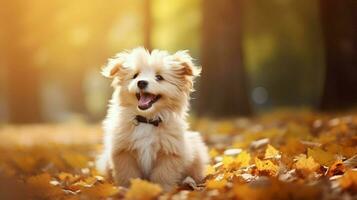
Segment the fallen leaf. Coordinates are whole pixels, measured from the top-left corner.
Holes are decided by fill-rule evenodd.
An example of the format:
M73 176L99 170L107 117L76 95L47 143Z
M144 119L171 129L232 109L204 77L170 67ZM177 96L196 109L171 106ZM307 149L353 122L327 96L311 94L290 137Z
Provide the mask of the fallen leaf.
M306 171L304 172L308 172L308 173L317 171L320 167L321 166L317 163L315 161L312 157L308 157L307 159L306 155L302 154L300 154L300 155L296 157L296 161L295 165L296 169Z
M346 170L346 168L344 164L341 160L336 161L334 164L332 164L328 171L327 176L331 177L336 175L340 175L344 174L344 173Z
M335 155L325 151L320 148L316 148L318 147L311 149L309 148L307 153L308 157L310 157L314 158L315 161L322 165L330 167L336 160Z
M206 182L206 187L209 189L224 189L222 188L226 187L227 183L227 180L223 179L221 180L210 180Z
M260 173L264 175L275 176L278 174L279 169L280 168L271 161L269 160L260 160L259 158L255 158L255 164L257 168L257 169Z
M279 151L269 144L268 144L267 148L265 152L265 157L263 158L268 159L272 158L276 159L279 159L281 156Z
M350 190L357 191L357 171L350 170L346 172L340 180L339 182L342 189L346 190Z
M233 165L234 159L234 158L230 156L223 156L223 158L222 162L224 167L226 168L230 168L231 166L232 163Z
M147 200L154 199L162 192L162 188L158 185L144 180L138 179L132 179L131 181L131 185L125 196L126 199L135 200Z
M250 163L251 157L249 153L245 151L241 151L243 152L239 153L235 159L236 164L237 163L242 167L246 167L250 165Z

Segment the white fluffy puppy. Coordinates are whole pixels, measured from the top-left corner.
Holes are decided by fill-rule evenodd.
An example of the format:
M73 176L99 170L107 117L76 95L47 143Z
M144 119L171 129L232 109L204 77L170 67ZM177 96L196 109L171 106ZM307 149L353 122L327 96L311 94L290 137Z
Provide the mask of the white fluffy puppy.
M198 132L189 132L186 118L189 105L190 93L193 89L193 79L200 74L200 68L193 64L191 56L185 51L179 51L172 55L165 51L154 50L150 53L145 48L136 48L132 50L120 53L110 60L103 70L103 75L110 78L114 78L113 84L114 90L108 111L107 117L104 122L105 137L103 154L98 158L97 167L99 171L113 178L116 183L123 186L128 186L132 178L146 179L159 184L167 191L187 177L191 177L197 182L203 181L204 169L208 161L207 149Z

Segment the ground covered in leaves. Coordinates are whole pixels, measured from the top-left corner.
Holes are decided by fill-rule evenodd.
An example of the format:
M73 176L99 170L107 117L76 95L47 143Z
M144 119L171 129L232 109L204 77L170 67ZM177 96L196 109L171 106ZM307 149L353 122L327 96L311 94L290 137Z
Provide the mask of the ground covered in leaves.
M97 173L94 168L94 158L101 148L100 144L102 133L99 125L70 124L60 125L0 126L0 199L124 199L252 199L357 199L357 114L319 114L306 112L277 112L251 119L234 119L217 121L206 119L191 119L192 128L201 132L210 148L211 164L206 171L207 175L204 184L183 188L178 188L168 193L163 193L161 187L140 179L132 180L132 186L128 188L116 187Z

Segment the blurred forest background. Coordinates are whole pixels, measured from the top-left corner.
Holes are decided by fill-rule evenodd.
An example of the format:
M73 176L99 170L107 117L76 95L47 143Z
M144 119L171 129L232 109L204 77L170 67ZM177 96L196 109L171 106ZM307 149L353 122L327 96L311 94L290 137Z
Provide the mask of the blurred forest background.
M200 116L223 117L250 115L282 107L305 107L323 111L332 111L354 108L357 102L357 0L272 0L268 1L254 0L182 0L178 1L150 0L97 0L85 1L53 0L49 1L39 0L26 1L22 0L0 0L0 123L24 123L63 122L76 120L94 122L100 121L105 115L106 105L111 92L109 81L100 76L100 69L107 59L120 51L138 46L163 49L173 52L182 49L188 49L203 67L203 73L196 86L197 90L193 104L193 113Z

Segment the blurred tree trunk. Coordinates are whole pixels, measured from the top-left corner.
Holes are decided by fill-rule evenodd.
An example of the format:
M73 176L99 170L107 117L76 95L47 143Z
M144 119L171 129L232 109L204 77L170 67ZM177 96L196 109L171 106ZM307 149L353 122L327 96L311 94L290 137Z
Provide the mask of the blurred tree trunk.
M24 11L20 11L23 7L20 2L8 1L1 1L0 18L2 33L3 44L5 64L7 68L7 90L9 114L9 121L12 123L29 123L40 122L42 119L41 114L40 91L40 72L33 63L33 52L35 51L35 47L31 44L25 42L23 33L25 32L23 21L25 16L14 15L14 13L24 13Z
M144 47L148 49L148 50L152 50L151 42L152 26L152 21L151 4L151 0L144 0L144 20Z
M1 4L0 18L3 38L2 49L4 49L4 54L5 64L7 68L7 90L9 114L9 121L12 123L26 123L41 122L40 95L39 80L40 76L39 71L33 64L32 57L33 59L32 52L34 51L34 47L25 43L23 34L24 30L23 22L24 16L13 15L13 13L24 13L17 11L23 8L21 3L17 1L3 1Z
M202 73L198 97L199 98L198 111L198 115L208 115L216 117L222 117L240 115L247 115L251 114L251 110L247 85L246 74L242 60L242 50L241 35L242 31L241 18L242 14L241 11L242 1L238 0L224 0L220 1L212 0L205 0L203 3L203 19L201 55L203 72Z
M40 94L40 74L39 70L31 66L32 62L28 51L26 52L23 50L17 51L20 49L13 49L8 51L7 58L7 69L8 73L7 80L7 93L8 97L9 119L10 123L37 123L42 121L41 113ZM21 58L17 57L22 54Z
M326 73L325 84L320 107L323 110L343 109L357 104L357 1L353 0L335 1L337 0L320 0L321 17L326 53Z

